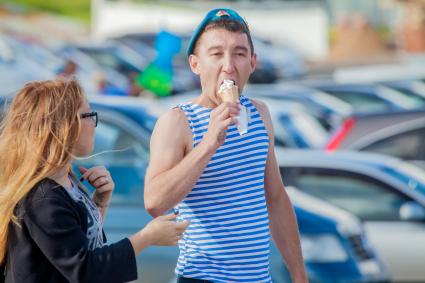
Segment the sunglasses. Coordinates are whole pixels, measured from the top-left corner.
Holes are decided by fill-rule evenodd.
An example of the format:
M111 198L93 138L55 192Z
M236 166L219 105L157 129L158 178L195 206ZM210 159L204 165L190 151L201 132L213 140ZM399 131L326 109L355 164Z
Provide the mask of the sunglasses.
M81 119L88 118L89 118L94 122L94 126L96 127L98 123L98 113L95 111L87 113L82 113L80 116Z

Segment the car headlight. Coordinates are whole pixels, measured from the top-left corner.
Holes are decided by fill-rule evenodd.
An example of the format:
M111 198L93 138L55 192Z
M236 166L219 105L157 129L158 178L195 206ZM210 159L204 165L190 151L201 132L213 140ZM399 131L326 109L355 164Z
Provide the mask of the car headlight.
M303 255L305 261L314 262L342 262L347 260L348 256L344 248L339 240L334 235L328 234L323 234L321 235L301 235L301 244Z

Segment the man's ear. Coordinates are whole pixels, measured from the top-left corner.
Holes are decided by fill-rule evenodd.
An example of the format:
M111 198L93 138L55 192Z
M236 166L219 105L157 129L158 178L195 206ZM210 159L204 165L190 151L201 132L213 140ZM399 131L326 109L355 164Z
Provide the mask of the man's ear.
M195 54L191 54L189 57L189 64L192 71L194 73L198 75L200 74L199 59Z
M257 57L256 53L253 53L251 57L251 74L255 71L257 64Z

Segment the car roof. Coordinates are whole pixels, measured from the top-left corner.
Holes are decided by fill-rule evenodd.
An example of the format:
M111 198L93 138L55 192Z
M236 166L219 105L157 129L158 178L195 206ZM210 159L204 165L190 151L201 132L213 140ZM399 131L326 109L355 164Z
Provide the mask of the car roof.
M329 152L322 150L299 150L276 147L275 152L279 164L284 165L306 165L311 166L344 163L348 162L352 164L362 164L366 166L381 166L379 165L395 166L404 162L397 158L379 154L350 151L343 151Z
M304 149L304 150L277 148L275 150L277 160L280 167L296 167L319 168L343 170L373 177L387 183L388 181L399 190L404 192L417 199L419 198L421 202L425 205L425 193L422 191L425 185L425 171L418 167L394 157L375 153L351 151L339 151L331 152L320 150L314 150ZM419 186L420 190L414 190ZM402 176L407 178L398 178Z

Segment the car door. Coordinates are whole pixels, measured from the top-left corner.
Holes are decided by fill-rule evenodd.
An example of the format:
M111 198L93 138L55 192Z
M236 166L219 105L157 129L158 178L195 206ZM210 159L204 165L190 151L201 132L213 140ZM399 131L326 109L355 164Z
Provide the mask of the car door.
M145 209L143 195L144 178L149 158L148 145L149 138L145 136L149 134L133 121L116 112L96 109L99 113L99 122L95 132L95 139L94 156L86 159L78 160L74 167L74 171L79 166L89 167L104 165L110 172L115 183L115 190L105 220L104 229L108 240L108 244L113 243L127 237L143 228L152 218ZM178 247L147 247L137 259L139 278L136 282L151 283L158 283L167 282L174 278L174 269L178 254ZM85 181L84 183L90 190L90 185Z
M288 185L292 185L310 194L348 211L359 217L365 224L365 230L371 242L392 274L394 280L411 281L425 281L425 270L424 266L425 258L425 222L419 222L402 220L400 216L400 210L403 205L409 202L415 202L415 200L386 183L366 175L340 169L310 168L282 168L282 174L289 176L284 179Z

